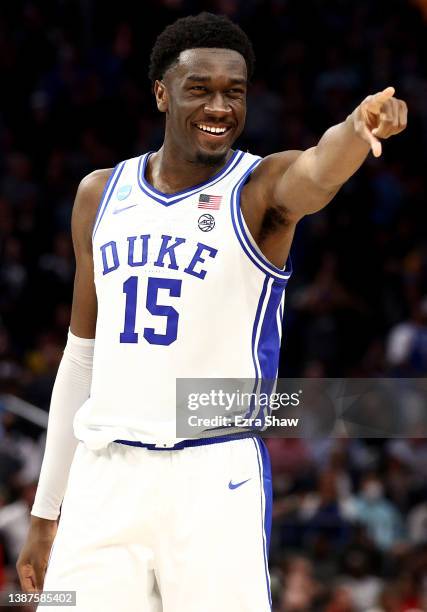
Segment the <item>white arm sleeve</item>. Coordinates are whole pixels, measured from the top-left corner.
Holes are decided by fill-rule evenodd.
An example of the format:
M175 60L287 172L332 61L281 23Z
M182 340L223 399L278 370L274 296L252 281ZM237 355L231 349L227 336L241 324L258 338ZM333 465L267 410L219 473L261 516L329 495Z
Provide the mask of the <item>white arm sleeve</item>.
M67 343L64 352L58 371L52 393L44 455L36 495L31 514L38 517L53 520L57 520L67 484L69 472L76 447L78 442L74 435L73 428L73 420L76 412L89 397L92 374L92 369L94 346L95 340L77 337L69 330Z

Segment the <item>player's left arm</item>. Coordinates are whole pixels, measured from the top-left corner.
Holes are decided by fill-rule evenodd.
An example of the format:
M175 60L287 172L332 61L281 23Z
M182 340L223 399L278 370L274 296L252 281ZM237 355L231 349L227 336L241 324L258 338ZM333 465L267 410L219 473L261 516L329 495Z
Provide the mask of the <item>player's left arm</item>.
M386 139L404 130L407 123L407 107L405 102L394 97L394 87L388 87L382 91L369 96L349 115L345 121L332 127L326 131L317 145L305 151L288 151L267 156L261 163L254 174L255 183L259 181L268 187L267 198L269 207L277 208L288 219L289 223L296 222L305 215L317 212L329 203L341 187L360 167L371 150L376 158L382 154L381 139Z

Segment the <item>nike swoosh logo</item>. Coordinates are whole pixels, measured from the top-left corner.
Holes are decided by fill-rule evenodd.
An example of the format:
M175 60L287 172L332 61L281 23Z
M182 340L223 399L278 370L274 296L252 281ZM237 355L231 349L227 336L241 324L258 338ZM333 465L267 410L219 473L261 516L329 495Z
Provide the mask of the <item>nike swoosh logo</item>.
M113 210L113 214L117 214L124 211L134 207L138 205L137 204L133 204L122 208L117 208Z
M250 477L249 479L236 483L234 483L230 480L228 487L232 490L237 488L241 486L250 480Z

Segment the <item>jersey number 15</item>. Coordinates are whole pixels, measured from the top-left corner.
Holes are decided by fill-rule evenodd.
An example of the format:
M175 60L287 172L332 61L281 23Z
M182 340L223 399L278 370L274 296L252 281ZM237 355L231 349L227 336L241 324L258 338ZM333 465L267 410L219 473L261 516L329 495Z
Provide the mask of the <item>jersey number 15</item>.
M169 279L165 278L149 277L147 288L146 308L151 314L156 316L167 317L166 331L162 334L156 332L154 328L144 327L143 336L150 344L165 345L171 345L177 338L179 313L171 306L157 304L158 293L159 289L168 289L170 297L180 297L182 281L178 279ZM123 283L123 291L126 295L125 319L123 332L120 333L120 343L138 343L139 334L135 330L136 311L138 286L138 276L131 276Z

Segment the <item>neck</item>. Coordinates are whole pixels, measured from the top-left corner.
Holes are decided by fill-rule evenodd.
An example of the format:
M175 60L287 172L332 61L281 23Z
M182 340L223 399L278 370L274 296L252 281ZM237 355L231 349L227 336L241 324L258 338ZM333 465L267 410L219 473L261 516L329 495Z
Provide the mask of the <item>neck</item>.
M163 193L173 193L181 191L208 180L218 172L230 158L233 152L232 150L229 151L225 160L213 165L208 165L194 161L187 160L179 150L172 146L167 146L166 139L161 148L156 152L150 156L146 169L146 180L154 187Z

